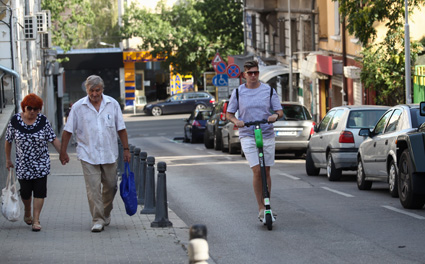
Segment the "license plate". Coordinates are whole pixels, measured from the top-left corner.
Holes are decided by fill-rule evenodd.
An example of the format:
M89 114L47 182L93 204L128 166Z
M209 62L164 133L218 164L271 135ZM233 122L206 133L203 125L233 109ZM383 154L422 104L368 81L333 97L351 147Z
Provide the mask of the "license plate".
M276 134L276 136L296 136L297 134L297 132L295 131L277 131Z

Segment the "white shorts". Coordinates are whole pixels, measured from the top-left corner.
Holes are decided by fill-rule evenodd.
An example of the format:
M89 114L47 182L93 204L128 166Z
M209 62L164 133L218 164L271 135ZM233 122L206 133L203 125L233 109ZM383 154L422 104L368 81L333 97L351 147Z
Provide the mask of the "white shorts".
M255 139L254 137L244 137L240 139L243 152L246 158L249 163L251 168L259 164L258 150L256 146ZM263 149L265 161L265 165L268 166L272 166L274 165L275 155L275 137L271 138L263 139Z

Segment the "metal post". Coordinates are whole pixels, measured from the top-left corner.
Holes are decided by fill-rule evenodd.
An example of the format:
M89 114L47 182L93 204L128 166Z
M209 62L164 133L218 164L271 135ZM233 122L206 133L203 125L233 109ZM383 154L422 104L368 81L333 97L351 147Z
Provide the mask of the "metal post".
M133 173L134 171L133 166L134 152L135 146L134 146L130 144L129 145L129 150L131 155L130 162L130 169Z
M405 0L405 76L406 96L406 101L407 105L412 103L411 94L411 74L410 53L410 33L408 21L408 2L409 1Z
M154 214L156 213L155 202L155 179L154 170L155 158L151 156L147 157L147 173L146 177L145 196L145 202L144 207L141 212L141 214Z
M138 186L137 184L138 192L138 204L142 205L144 204L145 190L146 177L147 169L147 160L146 162L147 157L147 153L145 152L141 152L140 155L140 164L139 168L140 172L140 180Z
M289 26L289 46L288 44L289 50L289 80L288 78L289 86L289 101L293 101L293 91L292 76L293 72L292 65L292 29L291 10L291 0L288 0L288 8Z
M124 168L123 153L123 146L120 140L118 140L118 150L119 154L118 159L118 166L117 164L118 170L118 175L120 175L124 172Z
M140 153L141 149L137 147L134 150L134 156L133 169L135 181L136 190L136 194L138 192L138 188L137 187L140 180L140 168L139 170L140 164Z
M209 259L209 249L208 244L206 239L207 237L207 230L205 225L194 225L190 228L189 235L190 235L188 247L189 264L208 264L207 260Z
M171 227L173 223L169 221L168 216L168 202L167 198L166 179L166 162L159 162L157 166L158 171L157 182L157 192L156 207L155 220L151 223L151 227Z

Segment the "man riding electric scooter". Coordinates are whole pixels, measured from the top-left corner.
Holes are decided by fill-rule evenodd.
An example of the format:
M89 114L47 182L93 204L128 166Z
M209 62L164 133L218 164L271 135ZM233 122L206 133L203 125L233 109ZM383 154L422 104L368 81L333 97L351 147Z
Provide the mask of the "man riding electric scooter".
M262 135L263 139L262 149L264 153L265 176L268 189L268 193L270 193L271 187L270 166L274 165L275 149L275 136L272 123L283 116L283 112L280 100L275 90L268 85L264 84L259 81L259 69L257 61L249 61L244 64L244 76L246 83L241 85L233 91L227 109L226 118L235 124L239 129L239 135L243 152L251 167L253 172L253 186L258 205L259 215L259 219L265 224L266 207L265 202L266 200L263 194L262 171L260 164L259 155L254 133L254 126L245 127L245 122L250 122L258 120L266 120L266 124L261 124ZM234 116L237 110L239 113L239 120Z

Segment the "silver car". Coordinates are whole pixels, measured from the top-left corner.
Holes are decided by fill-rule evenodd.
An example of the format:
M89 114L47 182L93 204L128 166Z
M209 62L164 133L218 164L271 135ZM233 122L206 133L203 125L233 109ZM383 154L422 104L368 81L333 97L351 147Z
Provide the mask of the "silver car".
M281 104L284 112L284 116L273 124L275 133L275 149L276 153L293 153L297 156L302 156L306 151L310 138L314 131L314 127L315 123L306 107L299 103L293 102L282 102Z
M364 136L359 136L359 132L360 128L373 128L379 119L390 107L384 106L372 106L362 105L356 106L352 105L350 106L342 106L333 108L328 112L319 125L315 127L315 133L311 136L306 155L306 172L309 176L318 175L321 168L326 169L327 176L330 181L336 181L340 179L343 170L357 170L357 154L358 148L364 140Z
M419 126L425 121L425 117L419 115L419 105L398 105L389 109L380 119L376 125L372 130L368 128L362 128L358 134L365 137L364 142L360 145L357 158L357 185L360 190L367 190L371 189L373 181L382 181L389 183L389 192L392 197L398 197L398 188L397 143L397 137L401 134L408 133L412 131L416 131Z
M221 143L221 150L224 152L228 152L231 154L235 154L239 151L241 150L241 145L239 137L239 131L237 126L236 126L231 122L227 121L221 130L221 134L222 138ZM236 112L235 117L238 118L238 112Z

